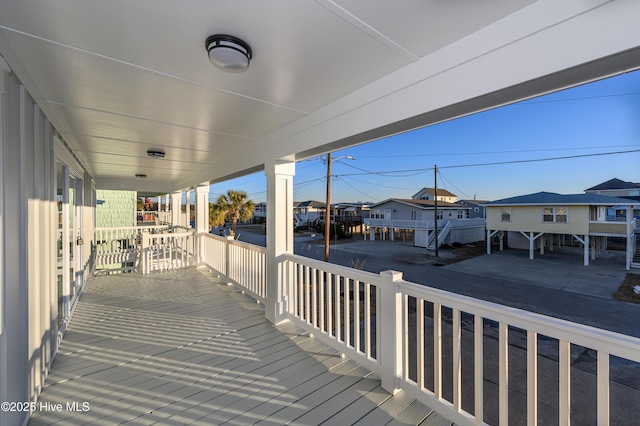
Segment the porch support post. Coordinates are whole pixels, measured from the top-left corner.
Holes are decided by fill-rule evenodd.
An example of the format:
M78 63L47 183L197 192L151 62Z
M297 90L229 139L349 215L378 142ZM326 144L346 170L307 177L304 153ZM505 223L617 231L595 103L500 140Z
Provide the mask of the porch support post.
M267 299L265 303L265 317L274 324L278 324L286 319L287 307L287 290L288 286L287 279L292 275L288 273L288 263L283 261L284 254L293 254L294 245L293 240L293 177L295 173L295 162L275 160L265 165L265 173L267 180L266 246L267 250L266 267L267 289Z
M196 187L196 218L195 222L197 234L204 233L209 233L209 200L210 182L203 182ZM197 251L197 264L203 263L202 254L204 251L204 240L201 238L197 238L198 242Z
M380 341L385 343L380 345L379 344L381 369L381 385L383 389L392 394L396 394L400 390L399 381L402 374L402 341L403 331L401 327L402 321L402 294L396 290L396 283L402 280L402 272L388 270L380 272L381 282L380 307L380 311L381 318L379 322L381 329L381 336Z
M181 191L177 191L171 194L171 205L172 221L172 225L175 226L181 225L180 220L181 207L182 193Z
M196 233L208 233L210 228L209 227L209 202L208 198L210 189L210 182L203 182L197 186L196 191Z
M584 236L584 266L589 266L589 254L590 242L589 235L587 234L585 235Z
M633 211L633 206L629 205L626 208L626 229L627 233L626 238L626 271L630 270L632 260L634 251L633 242L633 235L635 231L632 226ZM605 246L606 244L606 237L605 239Z
M534 258L534 241L535 241L534 237L533 232L529 232L529 257L532 261Z
M191 227L191 223L190 219L191 215L190 209L191 205L191 188L188 188L186 192L186 202L185 206L186 216L186 225L189 229Z

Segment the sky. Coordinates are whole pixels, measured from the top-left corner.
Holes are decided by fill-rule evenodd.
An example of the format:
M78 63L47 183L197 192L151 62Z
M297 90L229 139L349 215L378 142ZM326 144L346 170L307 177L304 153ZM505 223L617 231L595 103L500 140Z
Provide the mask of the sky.
M640 70L562 91L334 152L332 166L331 202L378 202L391 198L409 198L424 187L434 187L434 166L437 166L437 186L455 194L461 199L494 200L544 191L565 194L575 194L613 178L640 183ZM324 202L326 195L326 163L323 156L296 163L294 182L294 201L316 200ZM230 189L246 191L249 199L258 202L266 201L266 179L263 171L213 185L209 196L212 201Z

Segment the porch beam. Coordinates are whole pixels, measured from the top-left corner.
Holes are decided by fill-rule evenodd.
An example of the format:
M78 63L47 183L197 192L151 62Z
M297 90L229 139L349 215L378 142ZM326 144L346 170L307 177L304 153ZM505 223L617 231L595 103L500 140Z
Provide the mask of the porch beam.
M267 299L265 307L265 317L275 325L286 320L287 306L287 279L292 276L281 261L283 254L293 254L293 178L295 174L295 162L277 160L264 165L267 182L266 245L267 251L266 265L267 287Z

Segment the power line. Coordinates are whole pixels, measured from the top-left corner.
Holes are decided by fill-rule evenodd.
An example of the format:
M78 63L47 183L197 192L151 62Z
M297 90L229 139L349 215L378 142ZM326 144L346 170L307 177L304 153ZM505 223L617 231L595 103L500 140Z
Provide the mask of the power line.
M587 154L568 156L544 158L538 159L515 160L496 162L479 163L458 165L442 166L438 166L438 169L460 168L467 167L474 167L494 165L500 165L524 163L528 163L561 160L568 159L583 158L601 156L625 154L640 152L640 149L634 150L612 152ZM373 174L388 176L394 173L413 173L418 174L433 170L433 166L432 168L401 170L397 170L382 172L374 172ZM364 173L357 173L337 175L335 176L353 176L371 174L363 172ZM412 175L405 175L397 177L406 177Z
M543 152L562 151L569 151L608 148L606 149L617 148L636 147L640 145L636 144L628 144L626 145L600 146L565 148L531 149L533 150L515 150L489 151L467 152L440 153L436 154L417 154L395 155L363 156L358 154L358 158L402 158L425 157L450 156L471 155L485 155L498 154L521 153Z

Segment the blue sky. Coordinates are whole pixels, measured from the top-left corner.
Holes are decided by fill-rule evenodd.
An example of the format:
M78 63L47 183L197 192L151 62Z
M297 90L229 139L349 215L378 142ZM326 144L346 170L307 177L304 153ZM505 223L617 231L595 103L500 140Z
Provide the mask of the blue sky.
M640 183L640 70L630 73L424 128L335 152L332 170L332 202L376 202L391 198L408 198L424 187L434 187L434 165L438 166L438 187L446 189L464 199L494 200L542 191L573 194L613 178ZM318 158L297 163L294 190L295 201L324 200L326 188L326 164ZM212 200L229 189L244 190L254 202L266 201L266 180L263 172L212 185L210 196ZM353 156L357 160L337 159L343 156ZM597 155L624 151L637 151L618 154ZM572 156L580 158L547 159Z

